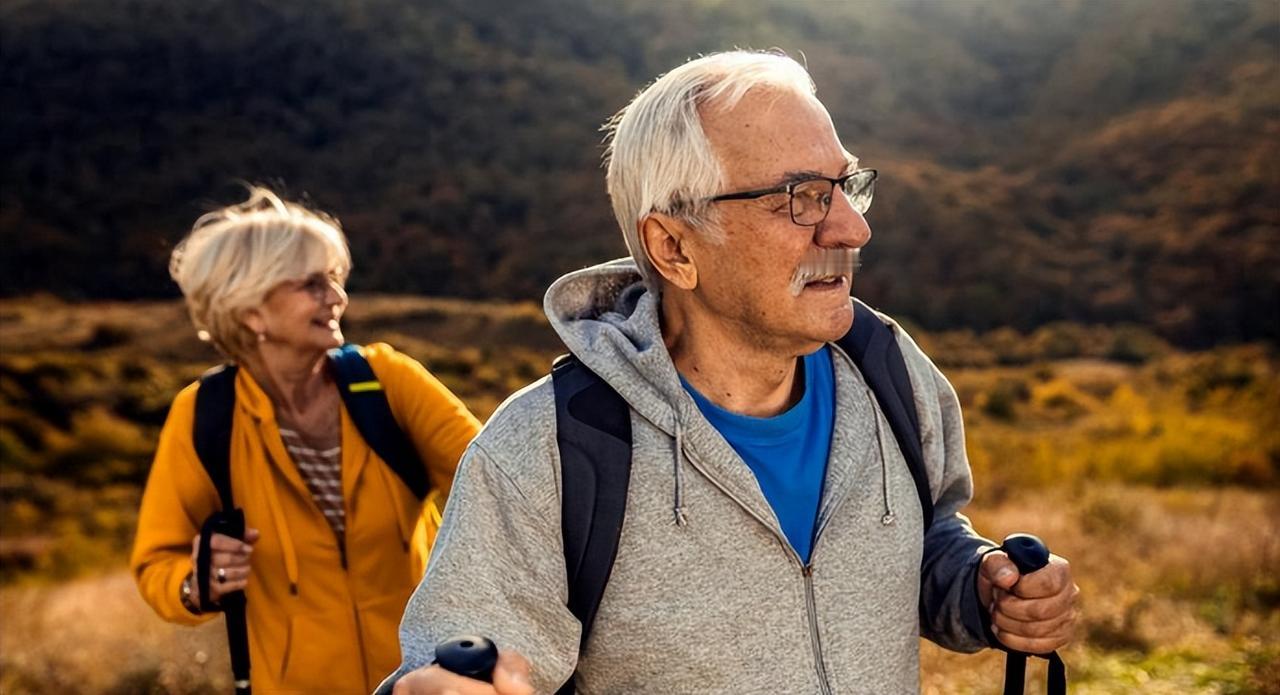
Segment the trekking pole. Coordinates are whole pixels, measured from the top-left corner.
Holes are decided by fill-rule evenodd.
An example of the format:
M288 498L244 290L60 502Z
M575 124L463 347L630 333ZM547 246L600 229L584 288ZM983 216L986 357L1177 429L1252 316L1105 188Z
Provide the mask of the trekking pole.
M231 656L234 686L236 695L251 695L249 672L249 662L248 642L240 636L247 636L246 600L243 591L237 591L225 596L222 602Z
M492 641L482 636L465 635L455 637L436 646L434 662L446 670L459 675L492 684L493 671L498 657L498 650Z
M214 534L220 534L241 540L245 537L245 521L242 509L235 508L228 511L216 512L207 519L201 531L197 571L197 582L202 610L221 610L224 616L233 675L233 682L236 695L251 695L249 647L246 614L246 601L243 591L230 592L222 596L217 604L213 604L210 598L209 580L211 557L211 539Z
M1065 666L1056 651L1048 654L1035 655L1006 649L1007 655L1003 695L1024 695L1026 663L1028 656L1038 656L1048 660L1047 691L1049 695L1065 695L1066 689ZM1042 540L1032 534L1013 534L1006 537L1000 549L1004 551L1013 562L1021 575L1026 575L1043 568L1048 564L1050 556L1049 550Z

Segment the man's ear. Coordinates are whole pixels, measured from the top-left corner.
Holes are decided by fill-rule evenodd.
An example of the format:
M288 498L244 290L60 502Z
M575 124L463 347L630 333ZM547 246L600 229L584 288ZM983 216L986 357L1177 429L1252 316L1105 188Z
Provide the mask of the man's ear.
M640 236L649 259L663 279L680 289L691 290L697 287L698 275L696 266L686 253L685 244L690 237L692 231L687 224L673 217L659 213L652 213L640 221Z

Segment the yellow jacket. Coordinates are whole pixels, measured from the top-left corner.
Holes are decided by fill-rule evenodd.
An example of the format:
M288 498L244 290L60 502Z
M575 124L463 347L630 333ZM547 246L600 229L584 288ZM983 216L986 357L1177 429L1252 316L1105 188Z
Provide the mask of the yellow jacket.
M346 517L347 568L342 567L336 536L318 508L282 442L271 401L245 368L238 370L230 456L233 498L245 512L247 525L262 531L251 558L251 577L246 591L253 690L262 693L283 692L368 693L400 663L397 629L406 601L422 576L426 548L434 531L419 520L432 514L362 439L344 407L341 416L341 475ZM143 598L167 621L195 625L218 614L193 615L181 604L179 587L191 568L191 543L206 518L220 507L217 492L194 451L192 432L197 384L191 384L176 396L164 427L142 500L131 567ZM426 463L434 494L446 495L462 452L480 427L478 421L454 395L417 362L382 343L366 347L363 352L385 390L394 415Z

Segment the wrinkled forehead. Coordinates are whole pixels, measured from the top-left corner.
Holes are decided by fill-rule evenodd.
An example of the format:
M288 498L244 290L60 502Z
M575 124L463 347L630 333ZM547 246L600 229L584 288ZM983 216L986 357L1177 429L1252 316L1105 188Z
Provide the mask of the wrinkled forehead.
M805 172L834 177L849 169L856 160L843 148L827 110L815 96L771 88L758 88L750 91L732 108L726 109L710 106L700 110L704 132L719 160L729 188L734 189L773 185L795 174Z

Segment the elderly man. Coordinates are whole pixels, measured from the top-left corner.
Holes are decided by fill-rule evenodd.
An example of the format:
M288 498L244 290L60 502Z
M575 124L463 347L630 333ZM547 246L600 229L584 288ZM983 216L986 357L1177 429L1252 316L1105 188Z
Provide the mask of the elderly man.
M404 663L394 676L396 693L551 693L566 683L583 693L905 693L919 690L918 635L952 649L976 652L996 637L1010 648L1041 654L1067 643L1073 624L1076 587L1062 558L1025 577L958 513L972 495L959 406L952 387L898 325L869 310L858 319L885 323L910 376L925 483L917 482L863 373L837 341L849 331L856 312L850 294L858 250L872 238L865 218L876 176L844 149L805 69L784 55L735 51L692 60L663 76L638 95L612 123L607 187L632 258L577 271L553 283L544 301L549 319L575 357L626 401L630 419L631 466L616 560L590 626L572 612L561 524L564 496L553 380L545 379L510 397L479 434L463 459L428 571L400 626ZM460 632L489 635L501 651L492 686L430 666L436 643Z

